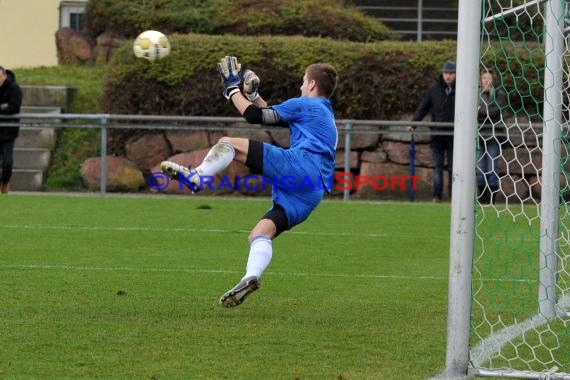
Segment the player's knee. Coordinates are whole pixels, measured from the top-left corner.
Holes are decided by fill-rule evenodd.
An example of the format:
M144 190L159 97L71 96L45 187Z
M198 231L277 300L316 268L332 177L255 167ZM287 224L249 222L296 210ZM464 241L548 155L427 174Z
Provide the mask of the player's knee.
M258 236L259 236L259 234L253 231L251 232L250 233L248 237L248 242L251 243L254 238Z
M248 242L250 243L255 239L260 237L272 240L272 238L271 234L263 233L258 232L260 231L253 231L249 234L248 238Z
M227 145L231 146L233 149L235 154L234 157L235 160L244 163L247 157L249 146L249 140L242 138L223 137L218 140L218 144Z
M237 153L238 155L241 150L235 139L228 137L223 137L218 140L218 142L214 145L213 149L219 151L220 153L224 153L227 151L232 151L232 152L234 159Z

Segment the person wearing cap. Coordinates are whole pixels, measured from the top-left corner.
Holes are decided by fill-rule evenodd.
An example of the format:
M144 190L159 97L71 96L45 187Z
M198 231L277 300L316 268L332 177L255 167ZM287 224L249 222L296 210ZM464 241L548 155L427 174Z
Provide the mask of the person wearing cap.
M413 116L412 121L421 121L431 110L431 118L433 122L453 122L455 110L455 90L456 66L453 61L449 60L444 63L441 73L436 79L428 88ZM452 175L453 141L453 129L442 127L430 127L431 133L430 148L431 146L434 167L433 174L433 181L432 200L435 204L441 202L443 195L443 174L446 157L449 176L448 187L449 196L451 197ZM412 132L416 127L409 127Z
M0 128L0 158L2 162L1 168L2 170L0 190L1 193L9 193L9 183L12 175L13 165L13 153L15 140L18 136L20 127L11 125L20 121L16 118L0 119ZM11 115L19 113L22 101L22 93L21 89L17 83L13 72L0 66L0 115Z

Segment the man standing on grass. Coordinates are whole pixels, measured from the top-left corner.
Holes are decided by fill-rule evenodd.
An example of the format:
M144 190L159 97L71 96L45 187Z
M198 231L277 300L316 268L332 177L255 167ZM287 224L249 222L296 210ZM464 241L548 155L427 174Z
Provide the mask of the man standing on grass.
M247 70L243 73L243 94L239 87L242 78L240 65L235 57L226 56L217 65L222 78L224 97L232 103L248 123L288 127L290 131L290 149L283 149L266 143L243 138L223 137L211 149L201 164L193 170L167 160L161 164L161 168L170 178L179 180L182 175L186 185L193 185L192 191L200 190L202 176L211 176L224 170L233 160L245 164L255 174L260 174L273 181L272 194L273 204L249 234L250 249L245 274L234 287L220 297L220 305L228 308L240 305L248 295L260 287L259 279L272 260L272 240L285 231L304 221L322 200L327 185L332 177L335 165L335 153L338 137L334 115L330 100L337 84L337 72L331 65L324 63L311 64L306 68L301 87L301 96L270 107L258 94L259 78L253 71ZM307 181L315 186L305 186ZM284 187L284 178L288 179Z
M22 100L22 92L16 81L15 76L12 71L6 69L0 65L0 115L11 115L19 113ZM1 169L2 167L1 184L0 189L1 193L9 193L9 183L12 175L13 165L13 153L15 140L18 136L19 132L19 126L4 126L0 125L0 157L2 162ZM15 118L13 119L0 119L0 124L16 123L20 120Z
M455 114L455 93L456 67L453 61L449 60L444 63L441 73L429 87L426 92L412 118L412 121L421 121L431 110L432 122L453 122ZM443 191L443 175L446 157L447 158L448 180L448 190L449 196L451 199L452 185L453 130L440 127L431 127L432 134L430 144L433 160L434 167L433 174L433 181L432 202L439 203L442 201ZM410 130L416 129L411 126Z

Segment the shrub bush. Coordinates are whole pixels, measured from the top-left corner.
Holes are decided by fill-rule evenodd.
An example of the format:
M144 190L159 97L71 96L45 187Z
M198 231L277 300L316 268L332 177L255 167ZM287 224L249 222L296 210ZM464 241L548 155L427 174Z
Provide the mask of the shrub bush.
M344 0L243 0L239 1L221 0L157 0L133 4L131 0L90 0L87 5L87 32L93 38L106 31L111 31L115 34L127 38L135 38L142 30L155 29L167 34L178 33L260 35L299 35L325 37L363 42L370 41L391 40L399 38L381 23L367 16L359 10L346 4Z
M435 78L443 61L455 57L455 42L425 42L420 44L398 42L358 43L318 38L294 37L247 37L241 36L171 35L172 53L163 60L153 64L134 57L130 43L126 43L115 55L106 72L103 102L104 111L109 113L139 114L236 116L236 111L227 105L221 94L221 83L216 68L217 61L225 55L236 55L245 68L252 68L261 78L260 94L272 104L300 95L299 89L304 71L309 64L317 62L328 62L334 65L339 73L339 85L333 99L338 117L360 119L396 119L403 113L413 111L426 87Z

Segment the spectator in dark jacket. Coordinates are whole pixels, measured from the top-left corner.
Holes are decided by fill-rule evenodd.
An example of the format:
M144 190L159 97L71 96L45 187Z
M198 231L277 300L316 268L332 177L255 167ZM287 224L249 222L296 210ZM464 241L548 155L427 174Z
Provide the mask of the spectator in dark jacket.
M2 163L1 167L2 171L0 189L1 193L9 193L9 183L12 175L13 165L13 157L14 143L19 133L19 126L11 126L5 125L19 122L19 118L13 118L9 119L0 119L0 156ZM22 100L22 91L16 81L15 76L12 71L7 70L0 66L0 115L8 115L19 114Z
M477 152L477 167L476 176L480 203L486 203L493 202L499 188L499 176L497 172L497 162L501 152L501 141L503 138L501 135L505 130L501 115L501 108L505 107L506 103L506 97L504 91L495 88L493 84L493 73L488 71L483 71L481 74L481 86L480 99L478 109L478 122L480 135Z
M455 110L455 90L456 68L454 61L447 60L443 65L442 72L428 88L411 121L421 121L431 111L431 118L433 122L453 122ZM433 176L433 202L437 203L441 202L443 193L443 173L446 156L447 158L447 167L449 174L449 181L448 186L449 196L451 196L452 176L453 140L453 129L442 127L430 127L432 132L430 146L432 150L432 154L434 167Z

